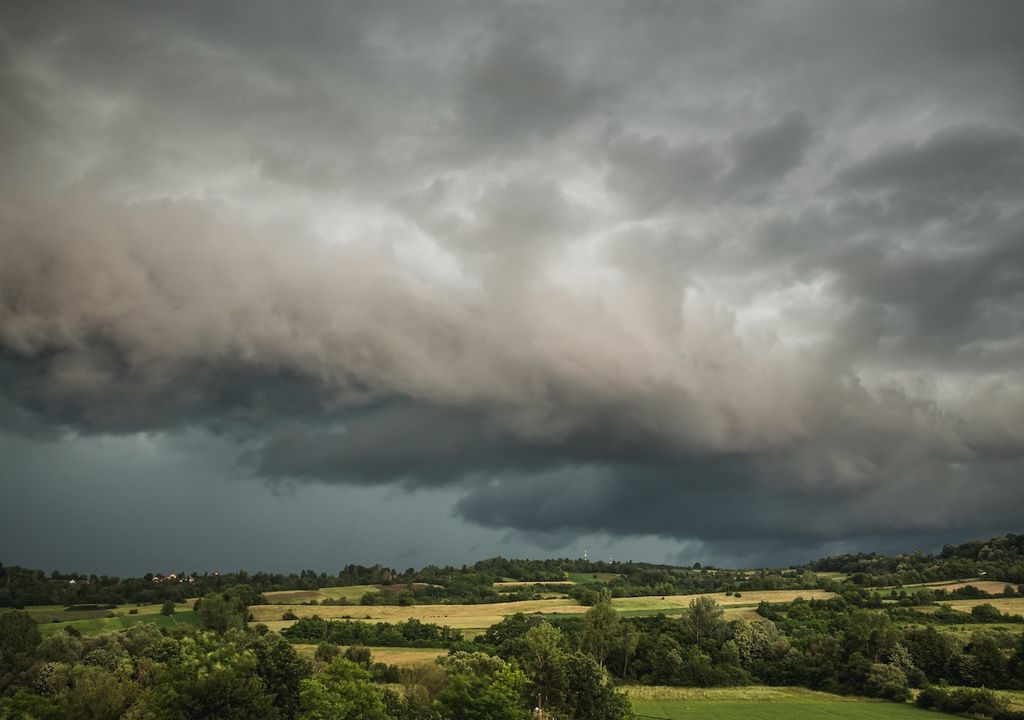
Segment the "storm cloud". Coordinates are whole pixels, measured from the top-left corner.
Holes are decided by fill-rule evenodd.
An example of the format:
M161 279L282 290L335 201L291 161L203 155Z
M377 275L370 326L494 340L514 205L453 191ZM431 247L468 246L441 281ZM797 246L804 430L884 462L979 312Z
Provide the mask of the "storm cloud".
M38 441L208 433L235 445L239 474L307 492L322 484L447 493L457 519L527 533L646 536L723 545L735 557L771 546L780 558L860 538L935 542L1015 528L1024 509L1024 146L1024 12L1017 2L801 3L496 3L485 9L457 2L168 5L11 4L0 12L0 218L0 431Z

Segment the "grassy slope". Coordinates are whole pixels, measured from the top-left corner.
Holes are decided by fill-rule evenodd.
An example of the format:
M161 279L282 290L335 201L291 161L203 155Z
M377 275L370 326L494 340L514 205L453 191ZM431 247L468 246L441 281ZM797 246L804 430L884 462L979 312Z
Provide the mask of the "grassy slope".
M170 616L165 616L158 613L130 615L126 614L121 614L114 617L77 620L68 622L48 623L39 624L40 633L45 637L61 631L68 626L73 626L84 635L91 635L118 631L136 624L148 622L169 630L180 625L191 627L199 627L198 613L191 610L179 610Z
M318 602L325 599L336 599L343 598L354 604L358 604L363 595L369 592L381 592L386 591L399 592L405 589L405 584L395 584L390 586L378 585L362 585L327 587L316 590L275 591L263 593L270 604L299 604L314 600ZM414 587L429 587L423 583L413 583Z
M316 590L278 591L264 593L264 595L271 604L287 604L302 603L311 600L335 599L344 598L353 603L357 603L366 592L378 592L382 588L377 585L355 585L353 586L346 586L323 588Z

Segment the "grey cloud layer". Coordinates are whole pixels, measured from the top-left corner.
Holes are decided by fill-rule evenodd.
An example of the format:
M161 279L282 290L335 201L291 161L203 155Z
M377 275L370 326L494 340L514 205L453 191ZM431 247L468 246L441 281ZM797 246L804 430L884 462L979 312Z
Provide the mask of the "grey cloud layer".
M1024 459L1024 135L1019 127L1024 16L1018 3L901 4L499 5L483 11L457 4L309 4L294 12L275 5L171 6L144 14L137 5L5 7L0 38L0 144L12 157L0 173L0 422L10 432L126 433L202 427L245 441L244 463L264 477L347 483L456 486L463 495L454 512L476 523L529 530L643 534L756 544L773 535L791 545L869 536L912 536L1006 528L1020 516Z

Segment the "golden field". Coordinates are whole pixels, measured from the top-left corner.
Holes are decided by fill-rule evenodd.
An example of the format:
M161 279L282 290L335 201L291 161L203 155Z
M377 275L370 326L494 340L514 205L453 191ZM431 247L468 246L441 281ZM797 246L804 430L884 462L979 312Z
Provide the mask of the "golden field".
M568 614L582 614L588 609L570 598L466 605L356 606L329 606L280 604L255 606L251 608L254 621L265 623L274 631L290 625L291 621L282 621L282 615L289 611L299 618L318 616L327 619L345 619L369 622L386 622L395 623L412 619L464 630L469 637L480 632L515 613ZM740 597L725 594L652 596L612 599L613 607L626 614L646 614L679 612L697 597L709 597L721 605L731 618L739 617L758 618L753 609L762 601L773 602L789 602L799 597L818 600L831 598L834 593L818 590L779 590L743 592Z
M833 597L834 593L821 590L767 590L743 592L739 597L720 593L656 596L650 596L631 598L616 598L612 600L613 607L621 611L649 610L658 611L686 608L696 598L707 597L712 599L724 608L757 606L762 601L773 603L790 602L798 598L809 600L823 600Z
M373 662L380 662L401 667L407 667L432 663L438 657L446 655L448 651L441 649L425 648L384 647L372 646L367 648L371 651ZM312 659L316 651L317 646L313 644L294 644L296 650L300 655ZM341 651L345 650L348 646L340 646Z

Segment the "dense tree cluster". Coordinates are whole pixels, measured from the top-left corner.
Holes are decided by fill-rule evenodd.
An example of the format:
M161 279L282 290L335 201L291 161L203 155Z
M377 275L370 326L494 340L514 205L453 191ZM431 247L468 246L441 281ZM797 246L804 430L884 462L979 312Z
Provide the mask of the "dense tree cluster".
M856 584L864 586L890 586L978 577L988 577L1015 584L1024 583L1024 535L1009 534L984 541L973 541L958 546L946 545L938 556L917 552L909 554L890 556L874 554L862 554L834 556L809 563L806 568L817 572L830 571L844 573Z
M327 642L342 645L362 645L396 647L446 647L463 640L461 632L450 627L427 623L414 619L397 623L369 623L346 620L325 620L317 616L297 620L293 625L283 630L282 634L291 641L312 643Z
M300 705L300 683L310 673L309 664L297 656L293 646L278 635L233 629L223 633L197 632L167 637L150 624L139 624L119 633L80 638L61 632L38 642L38 634L24 642L12 665L5 657L0 717L65 718L230 718L247 719L296 718ZM0 623L9 624L12 618L28 617L22 612L0 615Z
M611 685L608 676L590 655L570 649L561 631L545 623L524 634L520 654L508 659L480 652L455 651L432 666L415 667L406 671L374 662L367 648L351 647L342 653L334 644L322 642L312 662L299 657L292 643L263 627L163 634L152 624L139 624L121 632L81 639L63 631L41 641L38 629L26 612L14 611L0 615L0 718L52 720L201 720L209 718L251 720L527 720L538 702L548 719L621 720L629 716L629 701ZM402 683L402 693L380 686L379 682Z

